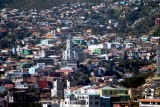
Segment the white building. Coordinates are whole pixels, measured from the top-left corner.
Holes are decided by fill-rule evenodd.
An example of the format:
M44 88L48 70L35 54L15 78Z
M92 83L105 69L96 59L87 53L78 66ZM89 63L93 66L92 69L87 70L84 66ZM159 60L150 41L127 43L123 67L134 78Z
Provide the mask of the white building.
M94 51L92 50L99 49L106 49L107 45L106 47L106 44L91 44L93 45L88 45L88 51L89 49L92 53Z
M76 57L74 52L73 51L71 44L71 40L69 39L67 39L67 44L66 49L63 54L63 59L66 60L72 60L76 58L74 57Z
M60 105L62 106L60 107L100 107L100 96L97 94L81 94L77 93L79 94L69 94L65 95L64 103Z
M155 90L152 88L146 88L144 93L145 95L145 99L153 99L154 97Z
M160 107L160 99L140 99L138 100L139 102L139 107Z
M157 63L156 61L157 65L157 74L160 74L160 46L159 46L156 52L157 56L156 55Z
M63 59L61 63L62 68L64 66L69 66L74 68L75 69L76 69L78 65L78 60L77 62L78 57L78 53L72 49L72 44L70 39L67 39L67 44L66 49L63 53Z
M133 43L125 43L124 46L125 44L125 48L132 48L134 46Z
M53 81L53 88L51 90L51 97L55 97L55 98L59 99L63 98L64 94L64 82L65 84L64 79L56 79L54 80Z

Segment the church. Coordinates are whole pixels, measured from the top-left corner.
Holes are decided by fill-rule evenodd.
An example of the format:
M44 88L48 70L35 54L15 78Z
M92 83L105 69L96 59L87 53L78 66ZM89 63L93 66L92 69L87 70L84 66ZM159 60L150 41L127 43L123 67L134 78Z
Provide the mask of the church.
M67 66L72 68L75 69L78 67L79 63L78 59L77 61L78 57L78 52L75 51L72 47L72 45L71 38L68 38L67 41L66 50L64 50L63 55L63 59L61 63L62 68L63 67Z

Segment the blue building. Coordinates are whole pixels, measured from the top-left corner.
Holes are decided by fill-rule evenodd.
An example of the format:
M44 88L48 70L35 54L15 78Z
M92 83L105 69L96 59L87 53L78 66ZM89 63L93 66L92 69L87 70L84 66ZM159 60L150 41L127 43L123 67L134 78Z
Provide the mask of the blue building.
M41 40L41 44L43 45L46 45L56 43L56 40L54 39L43 39L45 40Z
M35 68L31 67L30 69L29 67L29 74L35 74L36 73L35 70L36 72Z
M114 101L115 102L120 101L120 97L118 96L112 96L108 97L102 96L100 98L100 107L112 107Z

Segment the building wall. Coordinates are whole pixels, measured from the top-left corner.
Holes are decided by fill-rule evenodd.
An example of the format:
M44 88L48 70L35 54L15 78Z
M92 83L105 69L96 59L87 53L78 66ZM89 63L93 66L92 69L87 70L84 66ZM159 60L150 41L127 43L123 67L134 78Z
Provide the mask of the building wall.
M25 55L29 55L32 54L32 50L23 50L23 54Z
M43 39L45 40L41 40L41 44L43 45L52 44L56 42L56 40L50 39Z
M101 90L100 88L99 93L101 96L106 96L106 97L111 95L124 94L128 94L128 90L114 90L110 89L112 90L108 89L103 89Z
M51 89L51 97L57 97L59 99L63 98L64 94L64 80L62 79L58 79L54 81L53 82L53 89Z
M4 100L0 100L0 107L8 107L8 105L6 101Z
M160 107L160 104L157 104L159 105L148 103L150 104L145 104L139 103L139 107Z
M100 107L100 99L99 95L89 95L81 94L83 95L79 94L76 94L74 99L73 97L72 99L72 96L66 97L65 98L63 107Z
M157 74L160 74L160 49L158 49L156 53L158 55L156 56L157 62L156 61L157 64Z
M92 53L94 49L101 49L105 48L103 44L93 44L95 45L90 45L89 44L88 49L91 50Z
M110 98L106 98L100 97L100 107L110 107Z
M119 104L113 104L113 107L121 107L121 105Z
M35 68L31 67L30 69L29 67L29 73L31 74L35 74Z

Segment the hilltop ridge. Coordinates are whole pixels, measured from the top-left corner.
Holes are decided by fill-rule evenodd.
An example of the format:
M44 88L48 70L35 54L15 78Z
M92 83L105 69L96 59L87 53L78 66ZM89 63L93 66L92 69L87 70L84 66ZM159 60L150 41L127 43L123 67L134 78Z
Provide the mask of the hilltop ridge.
M95 3L103 1L104 0L97 0L99 1L95 0L1 0L0 3L0 8L7 7L11 8L26 9L34 8L39 9L43 9L50 8L56 6L58 6L63 3L71 3L82 2L86 2Z

